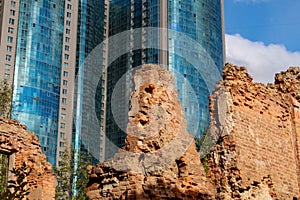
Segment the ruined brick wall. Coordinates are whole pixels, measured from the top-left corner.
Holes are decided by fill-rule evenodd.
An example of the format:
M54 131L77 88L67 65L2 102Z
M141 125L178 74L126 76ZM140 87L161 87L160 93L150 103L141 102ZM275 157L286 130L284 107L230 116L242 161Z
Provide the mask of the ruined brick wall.
M195 147L193 136L186 131L187 126L182 108L177 97L177 93L174 87L174 81L172 75L167 71L155 65L145 65L134 74L135 91L132 93L131 104L131 109L129 113L129 122L127 128L126 146L117 153L113 160L109 160L89 168L90 180L88 184L87 193L90 199L141 199L145 200L150 199L154 200L167 199L214 199L215 188L206 178L204 170Z
M26 126L22 125L16 120L9 120L0 118L0 149L1 153L10 154L10 168L15 167L20 167L24 161L32 171L27 180L29 182L30 192L28 198L31 200L46 200L54 199L55 194L56 180L54 173L52 169L52 165L46 161L46 156L42 152L38 139L33 133L26 130Z
M274 84L265 85L253 82L245 67L236 67L231 64L227 64L223 70L224 75L223 80L217 86L216 92L212 95L210 108L211 112L211 133L216 142L211 152L209 161L211 176L218 189L217 199L281 199L283 200L300 198L300 172L299 158L300 136L300 72L299 68L295 67L290 68L286 71L276 75Z
M300 69L296 67L290 68L286 71L276 75L274 84L265 85L253 82L245 67L238 67L227 63L223 70L223 79L216 85L216 91L212 94L210 103L211 121L210 133L207 138L207 144L213 144L210 152L204 160L209 174L205 174L194 144L187 145L189 136L185 129L186 123L174 89L170 75L154 66L149 65L142 69L135 78L136 87L131 100L132 109L129 113L129 123L127 127L127 137L126 146L116 154L115 159L89 168L90 178L87 193L91 199L224 199L228 200L235 199L269 200L273 199L288 200L300 199L300 156ZM178 153L173 150L180 149L184 146L184 153ZM177 143L173 143L174 138L178 138ZM168 149L168 144L172 145Z

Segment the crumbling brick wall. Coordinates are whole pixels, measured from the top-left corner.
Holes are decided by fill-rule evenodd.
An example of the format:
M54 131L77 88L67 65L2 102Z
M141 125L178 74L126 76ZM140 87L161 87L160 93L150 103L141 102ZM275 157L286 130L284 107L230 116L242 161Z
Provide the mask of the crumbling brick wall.
M211 114L211 132L212 136L215 140L216 144L212 149L208 163L210 167L210 174L218 189L217 199L281 199L283 200L300 198L300 172L299 157L300 137L300 70L296 67L291 67L285 72L275 75L275 84L268 84L266 87L264 84L252 82L252 78L247 72L246 67L238 67L227 63L223 70L224 75L223 79L217 86L216 92L212 95L210 108Z
M127 128L128 133L126 146L117 153L113 161L108 161L89 168L90 180L87 190L88 196L92 199L222 199L230 200L235 199L269 200L273 199L288 200L300 199L300 166L299 162L300 148L300 68L292 67L286 71L276 75L274 84L265 85L253 82L245 67L238 67L227 63L223 70L223 79L216 85L216 91L212 94L210 104L211 121L210 132L207 143L213 145L208 155L203 154L207 173L203 172L203 167L199 161L199 155L195 151L195 145L191 144L182 156L172 160L166 165L157 170L152 170L160 163L160 159L147 161L146 155L159 154L159 150L173 139L180 124L185 129L180 129L180 140L168 151L163 152L166 158L172 158L172 151L181 146L189 135L185 132L186 125L180 106L171 86L168 73L149 65L141 71L139 76L135 77L136 88L132 96L130 119ZM166 125L158 134L151 135L154 128L163 123ZM158 105L163 109L157 110L151 109ZM158 76L157 72L161 77L155 79L148 75ZM142 82L153 78L148 84ZM204 178L207 174L211 179ZM159 82L153 80L164 80ZM123 166L122 170L117 168Z
M163 69L156 65L145 65L136 71L134 78L135 88L132 94L127 131L126 145L115 155L113 160L108 160L95 166L89 168L90 178L86 192L90 199L141 199L145 200L176 199L214 199L215 188L206 177L199 155L196 150L193 136L186 131L187 126L183 111L177 96L177 92L174 87L174 81L171 73Z
M38 139L32 132L28 132L25 125L21 125L18 121L0 118L0 152L10 155L10 170L13 167L20 167L24 161L28 167L32 169L32 171L27 180L29 182L30 192L28 198L32 200L49 200L54 199L55 194L56 180L54 173L52 169L52 165L46 161L46 156L42 152Z

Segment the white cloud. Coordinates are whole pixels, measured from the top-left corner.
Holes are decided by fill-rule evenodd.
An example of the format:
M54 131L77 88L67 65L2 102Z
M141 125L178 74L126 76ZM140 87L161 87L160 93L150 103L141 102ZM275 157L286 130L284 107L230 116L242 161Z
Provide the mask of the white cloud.
M283 45L274 44L266 45L262 42L254 42L242 37L238 34L234 35L230 35L226 34L226 60L236 65L243 66L247 66L249 73L254 77L254 81L266 83L269 82L274 82L274 75L279 72L287 70L288 67L293 66L300 66L300 52L291 52L286 49Z

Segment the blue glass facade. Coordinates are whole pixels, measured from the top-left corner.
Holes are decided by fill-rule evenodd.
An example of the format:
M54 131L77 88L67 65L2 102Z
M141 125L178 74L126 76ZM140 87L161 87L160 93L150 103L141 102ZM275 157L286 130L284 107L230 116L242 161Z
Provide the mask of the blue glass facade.
M107 101L106 116L106 136L109 142L106 142L105 153L106 158L111 157L119 149L115 147L122 147L125 143L128 112L129 107L128 103L130 98L129 96L132 84L130 74L125 74L129 71L134 68L146 63L158 63L159 55L158 49L152 48L143 48L141 40L145 39L142 34L126 35L126 37L122 37L122 42L117 44L119 49L131 49L114 60L109 65L107 71L107 86L106 97ZM109 20L109 36L112 37L129 30L134 29L138 29L142 27L159 27L159 9L158 0L137 0L133 1L115 0L110 1ZM113 44L108 48L109 56L115 54L116 48ZM118 93L113 95L115 87L117 89ZM149 39L153 42L153 38Z
M125 114L123 116L124 121L121 124L115 121L116 117L111 108L112 104L118 107L115 113L127 113L129 108L127 103L128 83L118 84L124 74L134 68L147 63L152 63L167 64L169 69L174 74L176 87L179 92L179 98L184 108L188 124L188 131L196 135L201 136L202 132L209 124L208 96L212 91L212 89L221 76L221 69L223 66L223 47L222 6L223 2L220 0L184 0L178 1L168 0L167 8L161 9L162 1L158 0L138 0L132 1L112 0L110 3L110 12L109 35L110 37L125 31L146 27L155 27L160 28L163 20L161 12L168 12L167 27L162 28L169 28L168 35L168 54L167 63L160 63L161 51L157 48L143 48L144 39L142 34L137 34L127 38L123 38L122 44L117 44L121 47L127 45L133 49L115 59L113 63L108 67L107 88L107 117L106 134L108 139L115 145L119 147L124 146L126 134L124 125L127 119ZM158 37L159 32L156 28L153 33L147 33L147 37L150 38L150 42L155 43L160 41L153 38ZM120 93L117 98L122 100L112 100L114 89L117 84L125 87L119 89ZM106 157L111 157L117 149L112 149L112 144L107 142L106 151L107 149ZM140 44L140 49L136 47Z
M196 0L175 1L169 0L168 5L168 28L176 32L169 35L169 67L175 77L175 83L176 87L179 92L179 98L185 110L185 114L188 124L188 131L196 135L201 136L203 130L209 126L209 111L208 107L209 101L208 97L212 91L210 88L220 79L221 71L223 64L223 44L222 21L222 6L220 0ZM206 67L211 73L203 72ZM196 43L198 47L194 48L192 43ZM192 63L195 59L197 62Z
M72 129L72 133L64 132L63 133L68 141L71 136L72 148L85 152L91 152L95 162L99 161L100 155L100 148L99 131L90 126L89 115L88 108L91 101L96 101L97 106L101 105L102 97L101 92L97 93L95 98L91 98L90 92L95 95L95 90L89 87L90 74L85 72L90 69L85 67L85 60L95 47L101 43L104 39L105 15L105 2L94 0L80 0L78 3L78 8L72 8L72 5L64 0L21 0L20 5L19 23L18 33L14 80L13 101L12 117L27 125L29 131L34 132L39 138L43 152L46 154L48 160L54 167L57 163L56 156L57 147L63 148L58 140L60 96L62 70L62 66L66 67L63 58L66 59L66 54L62 55L67 45L71 45L76 49L76 58L71 58L72 55L67 52L68 60L72 60L76 59L76 65L72 66L67 63L69 68L75 69L75 91L68 91L69 94L74 92L74 99L68 99L68 102L74 101L73 120ZM73 26L76 22L74 19L74 14L78 19L77 26L77 41L71 44L63 45L70 42L70 31L76 30ZM98 111L102 108L96 107L89 110Z
M113 91L116 84L127 71L130 70L130 61L131 53L127 52L119 57L108 66L107 73L107 90L106 97L107 101L106 116L106 136L108 140L118 147L124 146L126 134L118 125L114 117L111 106L112 98ZM131 1L118 0L114 0L110 1L109 20L109 35L110 37L124 31L130 30L131 26ZM126 83L120 85L124 88L122 88L119 95L123 98L119 98L120 102L118 102L118 113L126 113L128 109L126 104L122 103L126 100L127 91L126 93L127 87ZM105 157L107 158L112 156L118 150L114 146L106 142L105 151ZM125 48L125 46L130 46L130 38L124 38L124 39L121 45ZM141 1L137 1L133 6L137 6L140 7ZM123 123L126 124L127 122L127 117L123 115ZM142 12L134 12L132 16L140 15ZM135 55L141 56L141 52L136 50ZM142 22L135 21L136 26L140 26ZM109 48L109 55L113 54L113 49ZM137 63L141 63L139 60L135 59Z
M104 33L105 5L104 1L86 0L80 0L78 15L77 47L76 70L76 81L74 105L74 117L72 147L82 152L89 152L93 158L94 164L99 163L101 151L100 149L101 145L100 130L99 125L101 120L98 112L101 112L101 105L102 99L101 90L97 92L97 84L101 77L100 71L103 66L95 65L92 66L88 64L89 56L93 49L104 40ZM97 119L93 114L97 115L99 118L99 122ZM102 89L102 85L100 84L98 89ZM97 55L100 59L102 55ZM94 73L96 69L97 73ZM91 107L93 105L96 107Z
M37 1L29 0L22 0L20 4L20 9L16 59L15 68L13 96L13 100L12 117L27 125L29 131L33 131L38 137L40 141L42 149L46 155L48 160L54 165L56 162L56 152L57 140L58 120L59 106L60 84L61 68L64 14L64 1L58 0L41 0Z
M75 74L76 78L74 96L72 147L79 150L90 152L96 161L101 159L102 146L100 131L104 131L108 140L118 147L122 147L125 143L129 95L132 84L130 74L124 75L134 68L147 63L160 63L162 55L159 48L160 42L158 29L148 33L145 27L153 27L160 28L163 20L167 20L168 36L167 62L169 70L173 72L180 99L184 107L189 129L194 134L200 134L209 123L208 98L212 87L219 78L223 64L223 45L221 0L183 0L179 1L165 0L110 0L108 9L105 1L87 0L79 0L78 13ZM39 137L42 148L50 162L55 166L56 160L57 137L61 76L64 27L65 1L55 0L22 0L20 4L20 11L14 81L12 117L27 125L29 130L34 132ZM117 48L122 49L129 49L110 62L117 47L109 48L115 44L108 43L108 59L102 51L93 61L92 65L88 64L90 55L97 46L103 42L107 33L109 38L126 31L130 31L141 28L143 34L130 34L122 39ZM110 149L114 146L107 142L105 148L107 158L118 149ZM167 19L162 19L162 1L167 1ZM108 65L105 78L100 75L105 66L103 64L106 58ZM106 120L106 129L102 130L100 124ZM116 85L119 90L118 96L113 96ZM115 106L115 113L112 109L111 103ZM107 23L106 15L110 15ZM192 44L197 48L191 48Z

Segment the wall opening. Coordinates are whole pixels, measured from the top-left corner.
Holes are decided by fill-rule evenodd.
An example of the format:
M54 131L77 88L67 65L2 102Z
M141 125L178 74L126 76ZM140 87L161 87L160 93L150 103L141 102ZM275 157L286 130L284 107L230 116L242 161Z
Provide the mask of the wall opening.
M0 152L0 193L4 192L5 190L6 192L8 178L9 166L9 155L2 152Z

